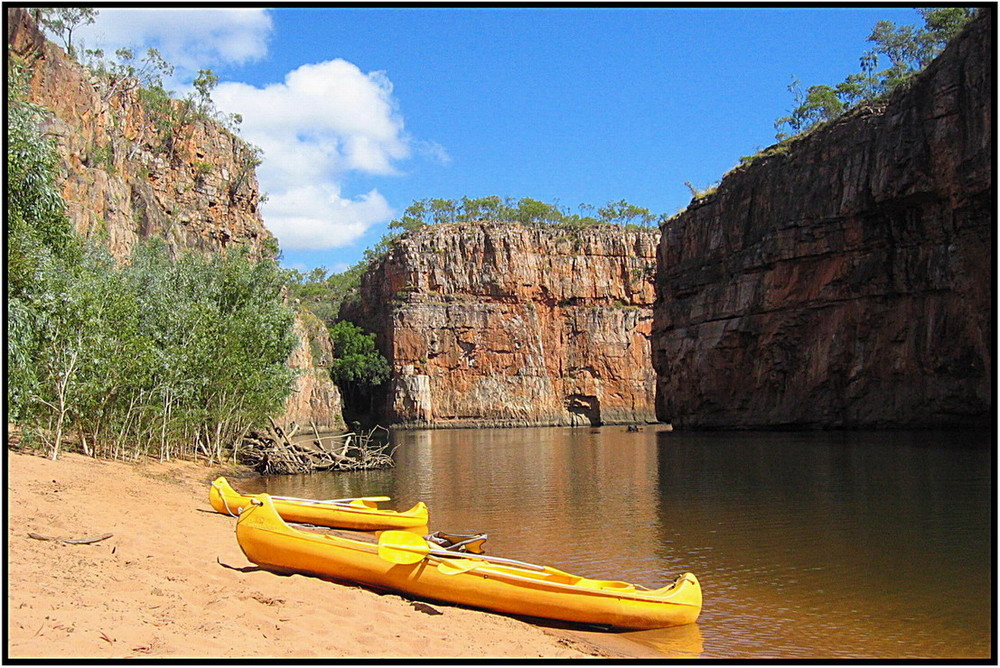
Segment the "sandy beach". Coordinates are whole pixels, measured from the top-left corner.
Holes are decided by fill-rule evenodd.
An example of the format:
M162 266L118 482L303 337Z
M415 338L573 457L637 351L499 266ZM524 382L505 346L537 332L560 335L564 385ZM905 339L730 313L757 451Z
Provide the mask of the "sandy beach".
M555 658L653 658L662 656L610 634L546 628L501 615L434 603L430 612L402 597L297 575L281 576L258 569L244 557L234 537L234 519L211 511L207 496L210 481L225 469L202 462L179 461L132 464L95 459L77 454L64 454L58 461L9 450L7 468L8 571L6 584L8 600L7 652L8 658L113 659L132 657L228 659L361 658L487 658L510 659ZM113 536L87 545L33 538L29 535L81 539L109 534Z

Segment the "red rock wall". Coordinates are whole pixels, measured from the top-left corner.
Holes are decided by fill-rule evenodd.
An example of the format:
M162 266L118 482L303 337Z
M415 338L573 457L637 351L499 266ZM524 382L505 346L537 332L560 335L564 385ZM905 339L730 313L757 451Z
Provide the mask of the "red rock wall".
M234 244L244 245L259 253L274 242L258 211L259 195L254 168L246 169L252 156L246 143L214 122L196 119L177 128L178 139L172 154L163 151L164 137L157 132L136 93L110 94L106 85L52 42L46 41L24 9L7 9L8 50L32 68L30 100L54 112L46 130L56 137L61 162L59 178L71 221L80 234L104 242L116 257L126 257L138 239L150 236L162 237L173 247L216 251Z
M877 108L860 109L793 142L786 150L728 173L715 193L696 203L663 227L658 254L653 350L657 379L656 416L682 426L723 428L792 426L825 427L937 426L985 424L991 411L994 332L992 328L994 200L993 187L993 16L986 12L908 87Z
M345 429L342 398L339 389L330 377L330 366L333 359L333 349L331 340L324 323L309 311L298 311L294 327L298 343L289 360L289 365L299 372L292 395L287 400L284 414L277 418L279 424L287 426L294 421L302 427L302 434L311 434L311 425L315 425L319 431L333 431Z
M177 130L180 138L172 154L162 150L163 138L157 133L136 94L108 95L101 82L54 44L46 40L24 9L7 9L9 51L32 69L30 100L54 112L47 129L57 137L57 149L61 160L59 180L70 218L78 233L105 244L117 258L125 258L139 239L149 237L164 238L172 248L217 252L233 245L242 245L261 256L270 255L274 239L258 212L258 184L247 144L213 121L197 120ZM333 349L324 326L307 312L299 313L294 327L300 341L288 364L301 372L280 420L329 430L343 428L341 397L328 372Z
M377 332L382 351L395 367L388 407L390 421L407 425L472 426L607 424L652 421L654 380L649 345L653 291L651 282L657 235L655 231L628 231L610 226L576 231L483 223L430 226L399 241L386 259L364 276L360 304L344 315Z

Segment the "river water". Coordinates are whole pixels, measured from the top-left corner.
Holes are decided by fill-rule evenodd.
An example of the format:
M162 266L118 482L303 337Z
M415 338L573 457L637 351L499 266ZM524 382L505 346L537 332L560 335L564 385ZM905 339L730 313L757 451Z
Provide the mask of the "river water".
M399 510L423 499L430 508L430 530L488 532L488 553L555 566L587 577L625 580L653 588L663 586L684 570L696 573L703 587L704 607L697 625L619 635L671 657L734 659L970 659L991 657L994 501L992 435L983 433L903 432L823 432L687 433L650 426L633 433L622 427L394 431L396 468L390 470L260 478L239 483L247 491L316 498L387 494Z

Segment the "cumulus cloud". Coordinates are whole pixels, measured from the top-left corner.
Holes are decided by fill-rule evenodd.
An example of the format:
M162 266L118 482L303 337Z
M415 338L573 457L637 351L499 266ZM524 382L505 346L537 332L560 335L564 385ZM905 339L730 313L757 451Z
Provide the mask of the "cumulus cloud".
M339 58L324 62L303 65L286 75L283 82L260 87L234 82L221 82L212 95L222 111L242 114L241 135L264 150L264 161L258 170L258 179L270 198L261 208L266 222L284 247L292 250L330 248L355 242L372 225L387 221L395 213L377 189L355 198L343 197L340 184L347 173L354 171L378 175L396 175L395 162L411 156L410 142L394 99L391 81L383 72L363 73L357 66Z
M386 222L396 213L377 189L357 196L345 196L342 184L350 172L387 177L398 174L397 163L413 155L447 165L451 159L440 144L408 136L388 75L383 71L365 72L343 58L304 64L285 75L283 81L259 87L237 82L220 82L211 95L221 112L241 115L240 135L263 150L263 164L256 170L261 189L269 198L261 207L266 225L278 238L282 247L291 250L318 250L348 245L360 239L371 226ZM248 63L265 58L274 25L266 10L241 8L103 8L94 24L78 29L74 41L86 49L102 48L108 54L125 45L138 54L153 46L177 69L165 86L183 95L190 91L190 84L198 69Z
M202 68L211 68L226 64L243 64L259 60L267 54L269 40L273 28L271 19L264 9L236 8L122 8L102 7L99 12L95 23L78 29L79 43L89 49L100 48L109 53L124 45L138 50L152 47L157 48L165 59L180 71L180 80Z
M266 204L266 219L284 247L291 249L322 249L347 245L361 236L374 224L387 220L394 211L377 191L373 190L355 199L344 199L335 185L327 183L296 187L272 196Z

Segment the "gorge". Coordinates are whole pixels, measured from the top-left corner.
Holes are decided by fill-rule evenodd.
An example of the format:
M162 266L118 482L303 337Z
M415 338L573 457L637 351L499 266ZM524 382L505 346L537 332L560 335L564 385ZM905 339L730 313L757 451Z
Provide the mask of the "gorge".
M383 422L406 427L638 424L660 421L687 428L864 428L986 425L992 412L993 324L993 12L983 10L940 57L903 89L765 151L728 173L714 192L700 197L659 229L614 226L511 225L487 221L429 226L400 236L367 270L340 316L373 331L393 371L383 408ZM53 111L48 130L58 138L61 188L77 233L101 241L120 259L143 237L161 237L173 248L215 252L240 245L261 256L276 252L276 240L263 224L253 150L214 120L192 119L167 144L134 91L113 91L43 36L24 9L7 9L9 50L32 65L31 99ZM306 311L295 324L300 345L288 363L303 371L282 419L332 430L343 426L341 398L327 371L334 354L324 324Z

